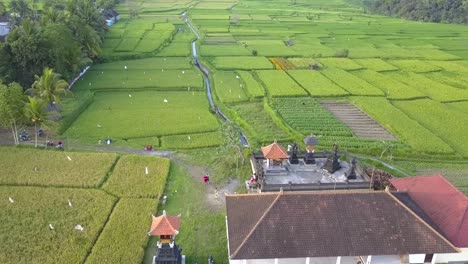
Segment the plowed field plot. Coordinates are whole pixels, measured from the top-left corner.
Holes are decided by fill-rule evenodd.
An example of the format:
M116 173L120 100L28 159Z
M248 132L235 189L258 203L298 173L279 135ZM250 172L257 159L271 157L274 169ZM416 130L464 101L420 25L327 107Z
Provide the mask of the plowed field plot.
M349 127L357 137L365 138L369 139L386 140L397 140L394 136L369 116L353 105L349 103L345 102L327 101L322 101L321 104L331 112L339 119Z

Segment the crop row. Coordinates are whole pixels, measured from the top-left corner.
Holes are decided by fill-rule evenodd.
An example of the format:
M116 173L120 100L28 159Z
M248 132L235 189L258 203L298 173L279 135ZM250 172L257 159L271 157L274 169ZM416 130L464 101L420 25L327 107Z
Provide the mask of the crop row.
M457 110L455 110L438 102L431 100L418 100L416 101L400 101L394 102L394 105L400 109L412 118L427 128L436 135L442 138L455 150L464 156L468 156L468 133L466 133L466 129L468 126L468 115Z
M205 93L201 92L168 92L164 91L152 92L147 91L130 93L116 92L96 93L94 102L83 112L69 129L64 134L72 138L97 139L103 139L109 137L119 139L159 136L163 135L184 134L200 132L213 131L218 128L218 123L215 117L209 113L208 104ZM175 119L174 113L178 113Z
M307 70L294 70L292 71L288 71L288 74L294 79L303 87L308 91L311 96L342 96L350 94L337 85L329 79L321 74L321 73L317 71Z
M214 67L219 70L242 70L263 69L271 69L274 67L267 58L263 57L257 57L234 56L230 57L216 57L211 61Z
M218 71L213 75L214 83L214 87L217 95L221 102L226 103L239 102L249 100L244 90L244 85L241 80L239 75L235 74L234 72L228 71Z
M312 133L318 136L321 135L334 136L352 136L351 130L344 124L335 118L332 113L322 107L318 101L314 99L306 97L299 97L295 98L276 98L272 99L272 106L288 125L304 135L308 135Z
M398 136L401 140L405 142L415 150L427 153L442 153L446 154L454 152L452 148L440 138L401 111L393 106L386 98L373 98L371 101L369 98L357 97L352 98L353 103L370 115L386 128Z
M421 75L409 72L407 73L400 73L392 72L388 75L408 85L417 89L425 94L431 98L435 100L447 102L451 101L468 100L468 92L464 90L460 89L434 81Z
M44 186L48 185L57 186L90 187L94 187L98 186L105 176L116 158L115 154L102 153L70 152L64 152L46 151L34 149L22 149L6 147L0 147L0 162L2 165L2 171L0 174L0 184L25 185L39 185Z
M151 225L151 216L156 210L157 201L153 199L130 199L124 198L119 201L113 211L104 229L87 259L86 264L115 263L142 263L144 255L144 250L148 242L148 237L147 233Z
M270 95L275 97L282 96L292 96L307 95L303 88L292 79L288 75L286 72L279 70L266 70L262 71L257 71L255 72L268 91Z
M168 159L161 158L157 157L129 155L121 157L113 170L112 174L104 186L104 189L113 194L119 197L144 198L152 198L159 199L160 194L163 192L169 170L170 163Z
M257 82L250 72L246 71L237 71L237 73L243 81L246 88L246 91L249 96L253 98L260 98L264 96L265 95L265 91L261 84Z
M0 263L8 264L25 263L42 263L46 264L61 263L82 263L86 257L112 209L116 199L102 191L90 189L49 188L0 186L0 212L0 230L2 230L0 248ZM90 168L94 169L93 161L73 169L78 172L83 172ZM61 163L59 158L50 157L45 163ZM87 173L80 173L73 178L78 180L82 177L86 177ZM60 173L49 172L52 177L60 178ZM81 225L84 229L83 231L75 230L76 225ZM35 157L30 152L29 157Z
M387 98L392 99L405 99L418 98L425 97L425 94L414 88L398 81L395 79L380 73L370 70L364 70L360 71L354 71L353 74L380 89L385 93Z
M222 135L218 130L213 132L197 133L189 134L175 135L163 136L161 139L162 147L166 149L192 149L197 148L216 147L222 145L224 142Z
M324 70L323 69L322 73L331 80L333 81L353 95L384 95L384 93L379 89L373 86L367 82L343 70L334 68L328 68Z

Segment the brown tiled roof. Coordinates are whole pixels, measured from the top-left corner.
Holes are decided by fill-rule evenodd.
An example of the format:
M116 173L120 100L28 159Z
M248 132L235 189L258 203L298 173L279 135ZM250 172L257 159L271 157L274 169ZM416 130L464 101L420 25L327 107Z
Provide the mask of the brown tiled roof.
M152 224L150 230L149 235L177 235L178 233L179 228L180 224L180 218L177 216L168 216L164 214L161 216L157 217L153 216Z
M387 192L363 191L335 192L291 192L245 195L227 195L226 199L228 226L229 253L231 259L286 258L310 257L377 255L388 255L418 253L453 253L458 252L452 244L394 197Z
M261 149L264 157L268 159L286 159L288 158L288 154L285 149L278 144L278 143L275 142Z
M449 182L441 175L434 175L430 176L419 176L396 179L391 179L390 182L397 190L407 192L418 205L432 220L440 229L445 236L456 246L461 247L468 247L468 197L466 196Z

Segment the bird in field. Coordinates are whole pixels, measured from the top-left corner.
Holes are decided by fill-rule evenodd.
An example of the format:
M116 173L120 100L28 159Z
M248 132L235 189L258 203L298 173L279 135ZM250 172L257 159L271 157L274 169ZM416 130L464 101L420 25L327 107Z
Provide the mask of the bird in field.
M70 162L72 160L70 156L67 156L67 158Z
M71 209L73 206L70 200L68 200L68 205Z
M50 230L54 230L54 226L51 224L49 224L49 226Z
M14 203L14 201L12 197L9 197L9 201L12 203Z
M83 231L84 231L84 229L81 225L77 224L79 225L76 225L74 229L76 230Z

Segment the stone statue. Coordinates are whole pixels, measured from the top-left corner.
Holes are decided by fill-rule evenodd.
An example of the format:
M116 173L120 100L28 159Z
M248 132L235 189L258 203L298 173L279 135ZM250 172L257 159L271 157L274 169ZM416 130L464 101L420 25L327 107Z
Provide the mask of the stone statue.
M292 153L289 159L291 165L292 164L299 164L299 161L297 156L298 150L298 145L295 141L292 146Z

